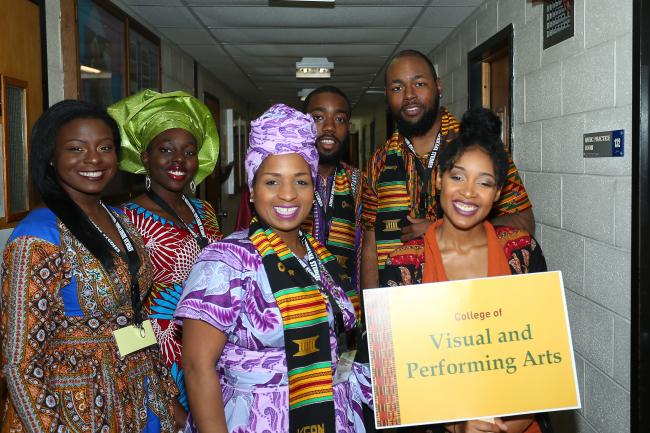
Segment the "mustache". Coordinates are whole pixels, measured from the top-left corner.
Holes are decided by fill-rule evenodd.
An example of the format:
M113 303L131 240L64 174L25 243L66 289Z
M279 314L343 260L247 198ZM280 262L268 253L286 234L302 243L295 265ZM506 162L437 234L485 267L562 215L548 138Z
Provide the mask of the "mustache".
M424 109L424 104L418 101L408 101L410 102L406 102L401 105L400 110L402 110L406 109L410 107L418 107Z

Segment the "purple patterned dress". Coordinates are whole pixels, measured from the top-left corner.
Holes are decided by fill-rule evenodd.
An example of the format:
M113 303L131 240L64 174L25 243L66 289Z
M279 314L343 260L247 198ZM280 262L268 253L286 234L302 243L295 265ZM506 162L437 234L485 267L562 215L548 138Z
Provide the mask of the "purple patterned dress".
M281 313L275 301L261 258L248 238L247 231L239 231L221 241L210 245L203 250L185 283L183 293L175 313L176 322L181 324L184 318L203 320L225 334L228 338L216 368L220 378L225 408L225 417L229 432L289 432L289 405L287 367ZM373 405L368 365L355 363L348 381L334 385L334 395L337 433L364 432L362 404ZM331 307L328 302L333 370L337 367L336 342ZM186 432L198 432L192 421L191 412ZM346 299L345 306L354 315L353 305Z

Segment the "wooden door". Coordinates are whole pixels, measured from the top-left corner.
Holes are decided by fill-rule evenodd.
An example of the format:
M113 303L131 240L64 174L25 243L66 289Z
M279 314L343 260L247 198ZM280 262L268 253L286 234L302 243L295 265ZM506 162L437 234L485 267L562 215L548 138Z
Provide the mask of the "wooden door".
M512 26L508 26L468 54L469 96L469 105L471 109L480 106L491 109L502 119L502 140L507 150L512 152L511 134L512 80L512 45L513 31Z
M35 2L27 0L0 0L0 68L0 75L5 83L23 83L25 90L25 114L26 133L22 151L17 153L26 157L29 147L29 138L31 134L31 127L42 113L44 103L41 28L42 2ZM0 228L10 227L16 224L17 218L8 223L6 210L9 206L9 197L7 193L11 191L10 181L3 168L4 192ZM0 133L0 137L6 134L9 124L10 116L4 115L10 113L9 107L4 107L0 105L0 125L4 134ZM30 209L37 203L37 195L32 187L29 188L29 199ZM17 180L15 172L11 177L14 181L23 181L24 179ZM2 155L3 159L8 159L9 155ZM2 94L0 100L8 95Z

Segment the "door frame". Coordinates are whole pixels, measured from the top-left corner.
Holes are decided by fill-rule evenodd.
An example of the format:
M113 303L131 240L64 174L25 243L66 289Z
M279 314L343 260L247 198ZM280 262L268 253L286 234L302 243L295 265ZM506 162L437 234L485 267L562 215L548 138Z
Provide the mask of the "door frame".
M632 112L632 217L631 303L632 307L631 316L631 431L635 433L643 433L650 423L650 413L647 409L650 405L650 177L650 31L650 4L642 0L633 0L633 76L632 93L633 97Z
M510 152L512 155L513 149L513 95L514 91L513 48L514 29L512 24L509 24L480 45L470 51L467 55L468 72L467 76L468 100L468 109L482 107L482 62L487 59L495 53L505 48L508 59L510 72L509 83L509 114L508 118L509 122L509 136Z

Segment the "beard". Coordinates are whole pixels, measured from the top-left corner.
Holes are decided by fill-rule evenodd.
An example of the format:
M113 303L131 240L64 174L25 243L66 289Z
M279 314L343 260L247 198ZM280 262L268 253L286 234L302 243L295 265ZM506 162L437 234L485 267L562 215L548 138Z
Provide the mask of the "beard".
M440 98L438 92L434 99L432 106L424 112L420 119L414 123L409 122L405 120L400 110L397 112L392 112L392 114L395 119L399 133L407 138L423 136L431 130L438 116L440 107Z
M334 153L324 154L319 151L319 164L334 166L336 165L346 157L348 153L349 142L349 138L348 134L343 141L339 141L336 137L330 135L326 135L339 143L339 147ZM321 135L317 140L322 137L325 135Z

